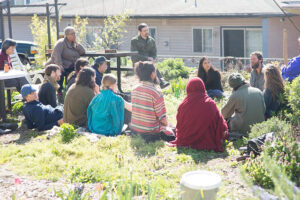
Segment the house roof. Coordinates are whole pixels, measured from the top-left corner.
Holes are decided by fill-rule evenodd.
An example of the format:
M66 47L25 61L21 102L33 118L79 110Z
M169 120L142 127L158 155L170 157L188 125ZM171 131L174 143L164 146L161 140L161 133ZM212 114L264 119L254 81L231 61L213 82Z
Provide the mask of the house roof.
M102 18L111 15L117 15L127 10L130 12L131 17L140 18L192 17L266 17L283 16L281 11L272 0L59 0L59 3L67 3L67 5L61 7L59 12L62 17L73 17L77 15L84 17L89 17ZM29 7L31 8L12 8L11 11L12 15L18 16L29 16L34 14L45 15L45 8ZM48 3L53 4L53 0L44 1L39 3L42 4Z

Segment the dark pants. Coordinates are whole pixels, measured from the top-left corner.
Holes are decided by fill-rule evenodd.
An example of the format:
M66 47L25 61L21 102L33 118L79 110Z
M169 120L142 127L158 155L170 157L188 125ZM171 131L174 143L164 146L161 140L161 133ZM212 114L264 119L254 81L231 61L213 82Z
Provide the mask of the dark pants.
M58 83L60 86L59 90L58 88L58 93L61 93L63 89L63 84L66 79L66 86L67 84L67 79L70 73L74 71L74 65L72 64L69 68L65 69L64 70L61 74L60 81L59 79Z
M4 83L5 87L16 87L16 88L19 93L23 85L28 84L28 82L26 78L24 77L20 77L22 78L17 78L4 80Z
M207 93L209 97L214 98L221 98L225 97L225 96L221 90L215 89L211 89L207 90Z

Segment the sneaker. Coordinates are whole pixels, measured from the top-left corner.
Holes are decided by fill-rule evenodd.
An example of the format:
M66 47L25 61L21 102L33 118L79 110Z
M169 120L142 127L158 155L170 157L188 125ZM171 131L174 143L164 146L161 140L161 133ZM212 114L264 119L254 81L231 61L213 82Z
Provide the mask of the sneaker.
M163 89L169 86L170 84L170 83L163 79L160 79L160 88Z

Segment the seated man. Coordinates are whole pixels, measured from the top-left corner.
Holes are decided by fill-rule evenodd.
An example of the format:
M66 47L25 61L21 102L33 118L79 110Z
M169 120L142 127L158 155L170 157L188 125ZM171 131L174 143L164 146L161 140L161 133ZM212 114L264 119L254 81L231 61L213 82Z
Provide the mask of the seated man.
M238 73L234 73L230 75L228 80L229 84L233 89L233 91L228 101L221 111L223 116L227 121L230 132L236 132L237 136L248 136L248 132L250 129L250 125L264 121L264 116L266 108L265 107L264 98L262 92L258 89L250 86L246 83L244 77Z
M31 85L27 84L22 87L21 92L22 97L27 101L24 105L23 113L25 117L26 124L28 129L36 128L40 131L48 130L53 128L53 126L57 125L61 125L63 122L63 112L61 109L57 108L52 108L50 105L46 106L41 103L38 101L38 97L36 91Z
M93 66L92 67L96 72L96 84L99 86L101 86L101 82L102 80L103 74L107 69L107 62L110 62L110 60L108 60L103 56L101 56L96 58Z
M54 64L49 64L45 69L45 74L43 83L40 88L38 93L38 97L40 102L45 105L51 105L54 109L57 105L56 91L59 89L59 84L56 82L60 80L61 72L60 67Z

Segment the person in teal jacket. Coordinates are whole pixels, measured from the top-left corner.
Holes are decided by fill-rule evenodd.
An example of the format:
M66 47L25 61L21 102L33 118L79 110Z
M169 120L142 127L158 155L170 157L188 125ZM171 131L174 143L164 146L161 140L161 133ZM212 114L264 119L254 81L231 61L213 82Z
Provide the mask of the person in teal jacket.
M126 102L119 96L114 93L117 89L116 79L114 75L108 74L103 77L101 87L101 93L94 97L87 109L88 125L89 129L91 132L108 136L115 136L121 134L124 123L124 108L130 110L130 104Z

